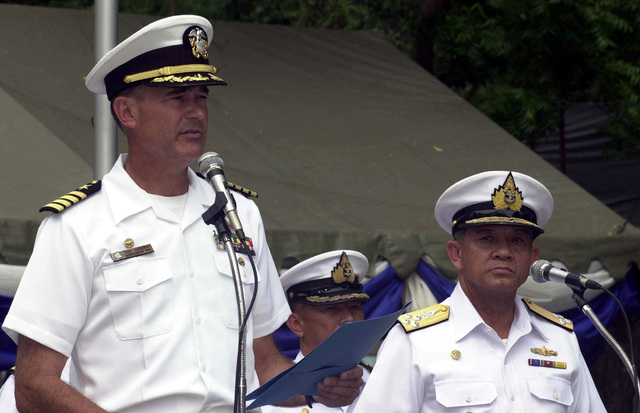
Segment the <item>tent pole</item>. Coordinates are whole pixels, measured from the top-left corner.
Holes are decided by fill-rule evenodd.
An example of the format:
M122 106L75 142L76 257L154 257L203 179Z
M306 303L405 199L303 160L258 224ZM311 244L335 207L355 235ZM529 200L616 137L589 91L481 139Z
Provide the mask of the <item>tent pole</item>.
M96 94L94 100L94 179L101 179L111 168L115 162L117 155L117 132L116 125L111 116L110 105L106 95ZM95 50L94 55L96 63L110 50L117 44L118 11L118 0L95 0Z

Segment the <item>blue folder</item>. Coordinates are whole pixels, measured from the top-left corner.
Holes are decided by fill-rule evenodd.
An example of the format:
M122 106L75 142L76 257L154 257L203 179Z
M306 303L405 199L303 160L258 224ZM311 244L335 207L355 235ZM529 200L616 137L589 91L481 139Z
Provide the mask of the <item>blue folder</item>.
M406 306L401 309L386 316L355 322L349 322L344 324L297 364L284 371L248 395L247 400L255 399L247 409L252 409L265 405L279 403L297 395L319 395L316 387L321 380L329 376L337 376L344 371L355 367L368 353L373 347L389 330L399 316L403 313Z

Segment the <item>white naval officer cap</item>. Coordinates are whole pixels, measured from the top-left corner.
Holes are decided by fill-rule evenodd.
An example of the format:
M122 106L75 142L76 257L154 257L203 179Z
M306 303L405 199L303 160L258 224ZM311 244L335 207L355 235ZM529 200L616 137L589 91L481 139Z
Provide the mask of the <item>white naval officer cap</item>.
M226 85L225 81L214 75L218 69L209 64L208 47L213 35L213 27L207 19L194 15L179 15L161 19L146 26L129 37L104 55L87 76L85 83L90 92L107 95L110 101L120 92L127 88L141 84L149 86L170 87L206 85Z
M513 225L529 227L534 230L534 234L538 235L544 232L542 228L551 217L554 205L552 195L544 185L535 179L522 173L505 171L487 171L466 178L454 184L443 193L438 200L435 207L435 217L440 226L452 235L457 229L478 225Z
M366 274L369 266L367 258L360 252L349 250L337 250L317 255L297 264L282 274L280 280L289 301L300 301L312 305L325 305L351 301L360 301L365 302L370 300L370 296L363 291L363 285L359 282Z

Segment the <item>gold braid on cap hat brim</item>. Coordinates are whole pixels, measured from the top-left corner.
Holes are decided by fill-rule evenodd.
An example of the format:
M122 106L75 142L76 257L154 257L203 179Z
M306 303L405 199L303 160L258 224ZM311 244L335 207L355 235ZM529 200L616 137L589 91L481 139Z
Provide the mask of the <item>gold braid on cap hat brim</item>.
M333 296L329 297L311 296L304 297L306 300L311 302L318 303L334 302L340 300L350 300L359 298L370 299L369 295L365 293L352 293L354 294L349 294Z
M170 66L134 74L128 75L123 79L124 83L130 83L162 76L167 76L177 74L197 72L203 72L213 74L217 72L217 70L213 65L199 64L188 64L190 65Z
M501 217L496 216L492 217L485 217L469 220L464 222L463 224L483 224L500 223L504 223L521 224L534 227L543 230L540 226L529 221L521 218L507 217ZM454 220L453 225L455 226L457 222Z

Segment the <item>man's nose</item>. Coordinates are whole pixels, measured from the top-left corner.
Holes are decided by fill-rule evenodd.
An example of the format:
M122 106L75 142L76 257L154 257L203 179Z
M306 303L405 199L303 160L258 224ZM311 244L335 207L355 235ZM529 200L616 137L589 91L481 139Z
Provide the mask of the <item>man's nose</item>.
M496 247L493 253L494 257L500 259L509 259L513 257L512 249L511 248L511 244L506 240L502 240L496 244Z
M206 115L207 111L206 106L202 107L196 99L189 100L187 111L187 117L191 119L203 119Z

